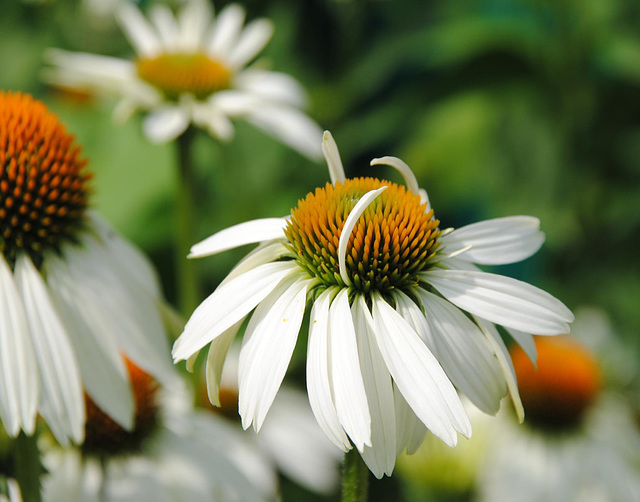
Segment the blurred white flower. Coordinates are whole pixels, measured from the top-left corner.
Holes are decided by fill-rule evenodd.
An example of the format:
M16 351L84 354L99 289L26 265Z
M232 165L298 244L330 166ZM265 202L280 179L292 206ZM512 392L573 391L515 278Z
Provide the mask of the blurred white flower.
M149 375L128 362L136 403L135 427L129 432L111 420L89 399L87 404L86 442L77 448L45 447L43 461L48 473L43 478L43 500L48 501L89 502L163 502L232 501L245 502L266 500L250 480L242 474L229 457L235 446L233 439L228 438L224 429L217 426L206 413L193 411L183 382L178 379L160 388Z
M135 6L124 2L118 10L118 19L137 54L135 61L131 61L84 53L74 53L53 49L46 52L46 59L53 65L43 73L46 81L62 87L98 91L121 99L114 112L115 119L126 120L139 108L148 112L144 122L144 132L152 142L165 142L175 139L192 124L205 129L214 137L224 141L230 140L235 132L231 120L240 117L309 157L319 157L321 129L300 110L305 104L304 92L293 78L285 74L247 66L267 44L273 33L272 23L265 19L255 20L243 28L245 12L239 5L233 4L224 8L213 21L210 5L206 0L191 0L174 16L166 6L158 4L151 8L148 21Z
M229 431L229 437L234 439L238 445L230 449L229 454L250 479L261 486L265 494L274 496L277 492L277 471L284 473L289 479L306 488L317 493L328 494L334 493L337 488L339 480L339 467L343 454L326 437L318 426L305 395L301 392L286 386L282 388L276 397L259 435L252 431L242 432L238 414L238 372L239 351L232 347L226 358L221 380L218 407L212 407L203 392L203 405L212 411L215 419L222 422Z
M60 443L83 441L85 413L83 391L87 391L104 410L125 428L133 425L134 405L126 368L122 361L122 353L160 379L172 373L165 332L160 313L161 298L156 276L150 264L138 250L120 237L94 214L87 211L90 174L73 138L43 104L26 95L0 92L0 273L0 417L8 434L15 437L21 429L28 434L33 434L37 412L41 414Z
M538 357L537 372L518 348L512 353L521 394L527 417L524 425L517 425L509 413L501 413L494 423L478 478L478 499L489 502L517 501L574 502L596 501L623 502L640 499L640 433L632 409L622 397L605 386L599 364L594 355L575 340L563 338L537 338Z
M542 290L513 279L480 271L474 264L505 264L525 259L537 251L544 240L537 218L519 216L486 221L452 231L440 230L424 190L420 189L412 172L400 159L386 157L371 162L395 167L404 175L408 189L395 183L368 178L346 179L335 142L327 132L323 147L333 182L301 199L289 217L256 220L225 229L193 247L190 257L202 257L247 244L262 243L235 267L214 293L197 308L173 348L174 361L192 358L209 343L207 382L212 403L217 404L220 373L228 348L246 317L250 317L244 336L239 365L239 410L244 428L260 429L282 382L296 342L308 300L312 303L307 360L307 386L312 409L324 433L345 452L355 445L376 477L392 473L397 455L406 448L413 452L421 443L427 428L452 447L457 441L457 432L470 437L471 427L454 385L483 411L495 414L508 388L518 410L519 402L509 355L493 323L509 327L530 351L531 332L553 335L567 332L574 315L559 301Z

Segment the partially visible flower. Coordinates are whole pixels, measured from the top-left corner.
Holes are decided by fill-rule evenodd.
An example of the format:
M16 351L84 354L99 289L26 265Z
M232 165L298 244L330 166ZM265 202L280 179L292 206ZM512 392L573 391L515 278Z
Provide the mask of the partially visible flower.
M91 175L73 137L43 104L26 95L0 92L0 417L8 434L15 437L22 428L28 435L34 432L36 415L40 412L60 443L83 441L85 415L83 389L116 421L127 428L132 426L134 407L128 376L121 357L123 353L160 379L172 372L165 353L168 348L160 313L161 298L155 273L141 253L117 234L88 209Z
M174 361L192 358L209 343L208 384L213 403L217 398L221 366L231 343L246 317L250 317L244 336L239 365L239 409L244 427L260 429L283 379L296 342L308 301L312 304L307 359L307 386L312 409L325 434L345 452L355 445L376 477L393 472L396 456L406 448L413 452L422 441L427 428L452 447L457 441L457 432L470 437L471 427L454 385L484 412L495 414L508 388L520 414L521 409L509 356L493 322L510 328L531 353L531 336L521 332L553 335L567 332L574 316L559 300L527 283L480 271L474 264L502 264L523 260L537 251L544 240L537 218L519 216L477 223L454 231L441 230L424 190L420 189L410 169L399 159L388 157L371 161L400 169L408 187L371 178L345 179L338 150L328 132L323 147L333 182L302 198L289 217L257 220L226 229L193 246L191 257L206 256L246 244L261 242L195 311L173 349Z
M144 132L153 142L164 142L177 138L192 124L205 129L214 137L224 141L231 139L235 131L230 119L244 119L309 157L319 157L321 129L300 110L305 101L304 93L298 83L288 75L247 66L264 47L273 34L272 24L264 18L254 21L243 28L245 12L239 5L233 4L224 8L213 23L209 3L204 0L190 0L175 18L165 5L155 5L150 12L150 23L132 4L122 4L117 17L137 54L135 62L90 54L50 50L45 56L53 66L46 71L45 79L51 83L65 87L90 89L117 97L120 101L114 112L116 119L124 121L139 109L149 112L144 121Z
M325 494L334 493L338 485L339 477L338 467L341 460L341 452L327 439L318 426L304 394L298 390L285 386L281 388L272 405L269 416L265 421L260 433L242 432L238 412L238 386L237 375L239 352L233 346L226 358L218 396L212 396L217 406L211 406L207 395L203 392L203 406L213 411L213 418L224 423L229 431L228 435L238 445L230 449L229 454L250 479L261 486L265 494L273 496L277 493L277 474L278 470L295 482L314 492Z
M43 479L43 500L80 502L151 501L260 501L265 499L228 457L233 444L220 429L214 426L202 427L202 422L209 418L193 412L183 382L177 378L165 387L160 387L152 377L127 360L134 391L136 407L134 428L126 430L117 424L87 397L87 416L85 442L77 448L62 449L51 445L45 452L44 463L48 473Z
M637 469L640 464L640 436L633 412L623 398L604 386L603 376L597 359L590 351L576 340L565 337L536 339L538 353L537 372L519 347L513 350L513 361L527 418L525 425L516 425L509 414L501 414L495 425L490 443L486 450L478 481L479 499L492 502L523 501L567 502L598 501L623 502L640 499L640 474Z
M4 480L6 487L6 491L0 490L0 502L22 502L22 496L21 492L20 487L16 480L11 478Z

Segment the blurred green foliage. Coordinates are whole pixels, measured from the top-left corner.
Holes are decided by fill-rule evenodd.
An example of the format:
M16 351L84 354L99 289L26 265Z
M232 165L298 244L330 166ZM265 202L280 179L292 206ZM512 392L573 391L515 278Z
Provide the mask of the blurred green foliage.
M369 168L369 159L389 154L403 158L415 171L444 227L459 226L483 219L518 214L538 215L548 238L544 248L534 259L502 270L546 289L573 308L585 304L597 304L610 313L623 340L638 348L640 335L640 3L621 0L463 0L457 2L405 0L246 0L249 19L263 15L272 19L277 31L263 55L272 68L289 73L304 83L309 95L309 114L336 137L348 175L370 173L391 177L390 171ZM171 256L174 155L173 145L151 146L142 135L138 118L121 127L110 122L111 102L72 99L45 87L39 80L44 48L51 47L128 57L133 53L112 20L92 18L81 2L68 0L19 1L4 0L0 6L0 88L27 91L44 100L78 137L95 173L95 206L122 232L145 249L157 263L168 297L173 300ZM196 155L200 179L198 234L203 238L217 230L248 219L284 215L306 193L329 179L323 163L315 164L246 125L238 123L236 140L221 146L203 133L198 139ZM246 249L199 261L199 270L212 290Z

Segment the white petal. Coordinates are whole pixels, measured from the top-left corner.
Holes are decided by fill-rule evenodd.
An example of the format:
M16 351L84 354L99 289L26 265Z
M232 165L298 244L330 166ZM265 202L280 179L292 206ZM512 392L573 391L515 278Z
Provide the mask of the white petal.
M134 405L127 371L120 353L114 339L115 335L106 326L102 326L102 318L101 305L91 301L92 293L88 293L84 281L78 281L71 272L67 263L58 257L51 255L46 257L46 272L47 282L58 311L73 345L83 382L85 388L97 405L123 427L129 429L133 426Z
M259 431L284 377L294 349L304 314L307 290L311 281L297 274L282 281L258 306L252 316L246 329L240 354L238 374L239 380L239 407L243 428L247 428L253 423L255 430Z
M235 133L235 129L231 121L223 111L216 106L218 95L225 91L221 91L220 93L216 93L207 101L203 103L199 102L193 104L192 115L192 119L194 124L205 129L215 138L223 142L227 142L233 139Z
M242 90L243 92L263 98L269 101L275 101L287 104L298 108L302 108L306 101L305 93L302 87L295 79L288 75L283 73L253 69L247 69L235 76L235 88Z
M152 27L144 17L138 8L129 3L122 3L117 12L117 18L124 32L139 56L144 57L155 57L162 49L161 43Z
M423 442L427 432L427 428L425 426L416 415L398 389L395 384L393 388L394 394L394 401L396 417L396 454L399 456L406 448L407 454L414 454Z
M435 357L438 358L438 348L432 328L427 321L425 315L417 304L412 299L399 290L395 292L394 297L396 304L396 309L409 324L413 328Z
M24 308L11 271L4 257L0 254L0 415L5 429L10 436L16 436L21 428L29 435L34 432L39 390L38 381L38 373L34 351L31 340Z
M219 287L196 309L187 323L183 332L177 340L174 345L172 354L175 362L185 359L228 329L254 309L286 276L299 269L296 265L289 262L276 262L266 264L255 268L246 273L241 275Z
M386 475L391 476L395 465L396 455L396 430L394 398L391 377L375 340L373 321L363 296L358 294L352 307L352 314L354 319L360 366L368 402L371 419L371 437L372 447L365 446L362 456L365 462L374 475L379 479Z
M188 127L190 120L190 116L189 111L180 106L172 106L158 109L151 112L145 118L143 124L143 130L146 136L154 143L164 143L175 139L183 133Z
M119 349L138 366L158 379L162 382L170 382L175 377L174 369L168 356L169 348L158 299L155 294L150 294L148 285L140 284L137 277L128 273L119 260L119 256L111 252L102 241L88 234L82 238L82 246L67 246L63 248L63 254L68 261L73 264L72 272L75 276L76 283L82 283L86 291L84 301L100 306L98 317L100 322L95 323L95 328L101 333L97 336L106 336L105 332L111 333Z
M315 301L311 311L307 355L307 367L306 371L309 400L313 412L320 427L329 439L344 452L348 451L351 447L338 418L331 390L332 384L330 380L331 376L329 369L329 341L328 337L329 321L329 307L335 292L335 288L329 288L319 295Z
M574 317L570 310L558 300L546 292L521 281L498 275L481 272L450 270L432 270L420 275L423 279L434 287L447 299L464 310L495 323L516 329L542 335L564 334L569 332L569 322L573 321Z
M178 18L178 23L180 36L179 43L179 49L185 51L194 51L199 50L202 45L203 39L212 20L211 3L207 0L192 0L187 2L180 12Z
M399 171L405 180L408 189L415 194L419 194L420 190L417 180L413 172L405 162L398 158L389 156L384 156L386 157L372 159L370 163L371 166L378 165L387 165L392 167Z
M329 366L337 415L344 429L357 449L362 452L365 446L371 446L371 418L359 362L355 329L349 304L348 295L348 290L344 289L337 294L329 309L329 345L330 355Z
M264 105L257 107L248 114L246 120L281 142L313 160L321 158L321 143L322 131L318 125L306 115L297 109L292 107L275 103L269 104L265 102Z
M284 230L287 224L287 218L264 218L245 222L229 227L214 234L202 241L192 246L188 258L199 258L208 256L241 246L259 242L285 238Z
M338 250L339 265L340 275L342 279L347 286L352 285L346 271L346 249L352 232L358 220L370 204L384 191L389 187L383 186L381 188L369 191L360 198L349 214L345 222L340 236Z
M149 16L163 44L166 51L170 51L174 49L176 45L178 36L178 27L172 12L166 5L160 4L156 4L150 9Z
M476 319L476 321L488 340L493 346L495 355L501 367L517 417L521 424L524 420L524 408L519 393L515 371L509 352L502 339L496 329L494 325L481 319Z
M15 269L16 284L23 301L35 352L40 370L42 391L41 400L43 404L41 412L60 444L67 445L67 437L71 437L76 443L81 443L84 435L85 406L83 390L80 379L80 375L75 356L66 332L60 320L41 276L29 258L25 254L17 258Z
M538 219L530 216L513 216L479 222L459 228L441 238L445 253L450 254L471 245L472 247L458 255L459 259L481 264L494 265L513 263L526 259L536 253L542 245L545 239L544 233L539 230L540 223Z
M273 262L291 252L285 247L281 241L269 241L260 245L243 258L231 271L220 284L224 284L236 277L243 274L256 267L271 262Z
M535 368L537 361L537 349L533 335L520 331L513 329L507 328L507 332L511 335L524 351L534 366Z
M232 50L229 56L229 63L235 68L239 68L243 66L253 59L265 46L271 38L273 34L273 26L271 22L265 19L260 19L250 23L246 26L239 39L236 46Z
M486 413L495 415L500 407L500 402L506 391L505 382L498 362L494 356L494 351L487 343L482 331L461 312L457 307L435 295L419 288L417 292L422 302L426 318L435 336L439 361L452 383L470 399L473 404Z
M211 403L215 406L220 406L219 394L220 384L225 358L232 343L244 320L244 317L234 325L212 341L209 348L206 364L206 380L208 397Z
M438 362L408 323L380 296L373 296L373 315L376 339L386 364L398 388L421 421L436 435L451 447L457 443L456 429L469 438L471 434L471 424L453 386Z
M226 57L236 44L244 22L245 16L245 12L243 8L237 4L231 4L226 7L218 14L217 19L211 30L208 40L207 47L212 56L219 56Z
M329 131L324 131L323 135L322 148L323 154L326 160L329 169L330 177L332 184L338 182L343 183L345 180L345 174L343 166L337 146L333 137Z

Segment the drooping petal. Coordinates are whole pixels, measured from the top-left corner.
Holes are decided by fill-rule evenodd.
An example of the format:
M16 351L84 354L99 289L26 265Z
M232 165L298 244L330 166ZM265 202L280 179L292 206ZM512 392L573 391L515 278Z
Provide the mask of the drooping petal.
M41 412L59 443L66 445L70 436L76 443L82 442L84 434L85 407L83 390L76 358L66 332L54 307L42 277L27 255L20 255L17 260L15 267L16 285L22 298L40 372L42 393L41 398L42 405Z
M56 255L48 255L46 261L46 270L47 284L51 291L51 295L73 345L85 389L100 408L124 428L130 430L133 425L134 405L127 371L115 340L115 334L104 323L104 314L99 303L91 301L93 293L87 293L88 286L84 281L76 279L68 264Z
M126 36L139 56L144 57L153 57L162 51L162 44L151 26L144 17L138 8L129 3L122 3L117 12L117 18Z
M483 320L475 318L478 325L494 348L495 355L501 367L517 417L521 424L524 420L525 413L519 393L515 371L509 352L498 332L493 324Z
M175 362L185 359L224 332L244 317L269 295L284 278L296 271L298 267L290 262L276 262L262 265L253 269L218 287L194 312L185 327L184 331L176 341L174 345L172 354Z
M211 403L215 406L220 406L219 392L220 388L220 383L225 359L232 343L244 320L243 318L211 342L208 353L206 364L206 380L208 397Z
M164 143L173 140L182 134L188 127L190 120L190 115L188 110L181 106L166 106L152 111L146 116L143 122L143 130L146 136L154 143Z
M345 173L337 145L333 137L329 131L324 131L323 135L322 150L328 166L332 184L338 182L343 183L345 180Z
M438 362L410 325L378 294L373 297L373 316L377 343L387 366L398 388L421 421L436 435L451 447L457 443L456 429L468 438L471 434L471 425L456 391Z
M434 334L431 327L427 321L425 315L417 304L403 292L398 290L394 294L394 299L396 303L396 309L400 314L409 324L413 328L435 357L438 358L438 349Z
M245 17L245 10L237 4L231 4L226 7L218 14L217 19L208 36L208 41L206 45L210 54L215 57L226 57L235 45L241 32Z
M396 452L398 456L406 449L408 454L414 454L423 442L427 432L427 428L416 415L398 389L396 385L393 386L394 396L394 402L396 418Z
M254 243L278 239L283 239L285 236L284 232L287 222L287 218L265 218L244 222L224 229L214 234L202 241L192 246L188 258L199 258L208 256L241 246Z
M395 465L396 455L396 430L394 398L391 377L376 343L372 318L363 296L358 294L352 306L352 315L354 320L360 366L368 402L371 421L371 447L365 446L361 456L373 474L379 479L386 475L391 476Z
M351 281L346 272L346 249L352 232L358 220L365 210L381 193L387 189L387 185L377 189L369 191L360 198L347 217L340 235L338 250L339 265L340 275L345 284L351 286Z
M34 432L39 392L39 379L34 350L31 340L24 307L22 302L11 271L3 255L0 254L0 415L5 430L11 436L16 436L21 428L29 435Z
M329 439L343 451L348 451L351 447L348 439L344 432L337 414L331 389L332 389L331 375L329 365L329 307L336 292L335 288L329 288L319 295L313 304L310 317L310 321L307 356L306 379L310 405L320 427Z
M330 356L329 367L337 415L344 429L357 449L362 452L365 446L372 446L371 439L371 419L359 361L355 329L348 299L348 290L343 289L335 297L329 309L329 340Z
M99 306L99 322L95 322L95 329L99 331L99 336L106 336L105 331L113 336L118 348L122 352L138 366L162 382L168 382L174 379L174 369L168 356L169 348L157 296L149 294L149 286L140 283L136 276L129 274L119 261L119 257L110 252L103 242L88 233L82 239L82 247L71 245L63 247L63 252L67 260L74 265L70 269L76 284L81 284L85 291L85 301Z
M387 165L394 168L400 172L404 179L408 189L415 194L419 194L420 189L416 178L413 172L405 162L398 158L389 156L384 156L386 157L372 159L370 163L371 166L378 165Z
M318 125L305 114L296 108L276 103L270 104L265 102L248 113L246 120L277 140L291 147L312 160L321 159L321 141L322 131Z
M455 386L461 391L481 410L489 414L496 414L500 407L500 402L506 391L504 378L491 346L486 341L485 337L478 327L465 316L457 307L435 295L419 288L417 291L425 311L426 319L432 329L436 343L439 362Z
M535 367L537 363L537 349L533 335L515 329L507 328L507 332L511 335L524 351L534 366Z
M239 381L239 412L242 418L242 426L246 429L253 423L255 430L259 431L284 377L294 349L304 314L307 290L312 281L297 274L286 278L259 304L252 316L246 329L240 354L238 373Z
M247 25L243 31L236 45L232 49L229 55L229 62L232 67L236 68L240 68L252 60L265 46L271 38L273 34L273 25L269 20L263 19L258 19Z
M497 324L527 332L543 335L565 334L569 332L569 323L573 321L574 317L570 310L561 302L546 292L521 281L499 275L482 272L451 270L434 270L420 274L421 278L433 286L447 299L460 308Z
M457 229L441 238L445 253L454 253L471 245L471 248L457 255L459 259L481 264L494 265L513 263L526 259L536 253L543 244L545 237L544 233L540 231L540 222L538 218L527 216L513 216L488 220L468 225Z

